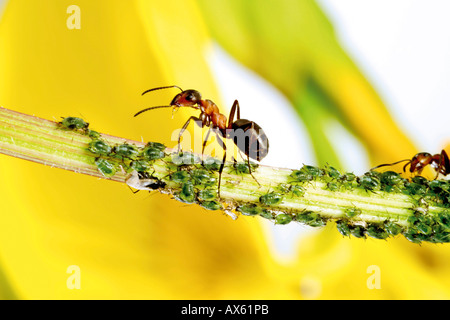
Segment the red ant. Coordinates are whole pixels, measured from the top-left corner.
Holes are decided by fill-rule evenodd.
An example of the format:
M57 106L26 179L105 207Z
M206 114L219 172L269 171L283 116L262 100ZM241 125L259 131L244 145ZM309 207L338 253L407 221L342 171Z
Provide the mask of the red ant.
M202 144L202 155L212 129L223 147L224 153L222 162L219 170L218 193L220 198L220 190L221 176L223 171L226 158L226 146L221 138L228 139L233 139L235 144L247 157L247 163L249 172L258 184L260 183L254 177L251 170L250 162L250 158L259 161L263 159L268 153L269 145L268 139L262 128L254 122L249 120L240 118L240 106L236 99L232 105L227 124L227 117L219 112L219 109L213 101L207 99L203 100L200 93L196 90L184 90L175 85L150 89L143 92L142 95L152 91L170 88L177 88L182 92L177 94L169 105L149 107L138 112L134 115L135 117L143 112L159 108L173 107L175 111L178 107L189 107L200 110L200 117L191 116L184 124L179 134L178 141L178 150L180 153L180 143L181 137L191 121L194 120L201 128L210 127ZM245 133L245 143L238 143L238 137L235 132L239 129ZM236 113L236 121L233 121Z
M407 161L403 168L404 173L408 165L410 165L409 169L410 173L416 173L420 174L425 167L429 165L436 171L436 175L435 180L441 173L444 177L450 174L450 163L449 158L445 150L442 150L440 154L431 155L431 154L426 152L422 152L417 154L411 159L406 159L402 160L389 164L383 164L375 167L370 170L373 170L385 166L391 166L403 162Z

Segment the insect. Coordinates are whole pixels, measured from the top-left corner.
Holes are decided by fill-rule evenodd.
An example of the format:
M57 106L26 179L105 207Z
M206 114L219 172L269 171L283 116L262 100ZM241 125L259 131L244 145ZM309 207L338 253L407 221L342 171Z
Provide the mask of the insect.
M403 171L406 172L407 165L411 166L409 168L410 173L415 173L420 174L427 165L429 165L435 170L436 174L435 180L441 174L446 177L450 172L450 161L448 156L445 150L442 150L441 153L432 155L432 154L426 152L422 152L418 153L411 159L406 159L402 160L389 164L385 164L379 165L371 169L371 171L384 166L391 166L402 162L406 162L403 168Z
M130 187L138 190L132 192L136 193L140 190L147 190L151 191L166 187L164 186L167 184L163 181L151 176L146 172L139 172L134 169L127 179L126 184Z
M221 177L224 167L227 151L222 139L232 139L235 144L247 157L247 163L250 173L254 179L251 169L250 162L250 158L255 160L260 161L268 154L269 146L268 138L262 128L254 122L240 117L240 107L237 100L234 101L227 122L227 117L219 111L219 109L213 101L206 99L202 99L201 94L196 90L184 90L175 85L154 88L144 91L141 95L157 90L172 88L176 88L181 91L173 99L169 105L157 106L146 108L136 113L135 117L146 111L162 108L173 108L173 112L182 107L189 107L200 111L199 117L193 116L189 117L180 131L178 138L178 147L180 152L180 143L182 135L193 119L201 128L210 127L202 144L202 155L212 130L215 134L223 149L223 159L219 169L218 193L220 198L220 189Z

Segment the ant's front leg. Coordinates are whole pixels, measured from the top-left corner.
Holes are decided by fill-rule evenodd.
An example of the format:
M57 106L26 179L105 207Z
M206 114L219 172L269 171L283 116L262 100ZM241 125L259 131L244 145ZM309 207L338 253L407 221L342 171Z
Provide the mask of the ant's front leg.
M178 153L182 152L181 151L181 138L184 132L187 128L191 120L197 121L200 123L202 123L201 119L197 117L193 116L191 116L186 122L183 126L179 133L178 140ZM203 127L202 125L199 126Z

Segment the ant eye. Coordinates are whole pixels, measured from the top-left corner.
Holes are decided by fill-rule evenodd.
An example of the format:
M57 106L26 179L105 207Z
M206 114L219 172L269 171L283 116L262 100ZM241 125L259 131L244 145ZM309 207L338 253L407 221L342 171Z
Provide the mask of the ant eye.
M192 101L194 99L194 95L193 94L189 94L184 98L188 101Z

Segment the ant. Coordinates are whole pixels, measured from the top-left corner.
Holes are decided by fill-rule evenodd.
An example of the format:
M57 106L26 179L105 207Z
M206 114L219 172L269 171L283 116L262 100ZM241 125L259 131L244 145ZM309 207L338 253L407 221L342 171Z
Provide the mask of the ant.
M227 118L224 114L220 113L219 109L213 101L207 99L203 100L200 93L196 90L184 90L175 85L154 88L144 91L142 95L152 91L170 88L176 88L181 91L173 99L169 105L149 107L138 112L133 116L135 117L144 112L160 108L168 108L172 107L174 112L181 107L190 107L200 111L199 117L191 116L184 124L179 134L178 141L178 150L180 153L180 143L181 137L191 121L194 120L201 128L210 127L202 144L202 155L207 143L211 130L215 133L223 148L224 153L222 162L219 170L218 193L220 198L220 192L221 176L224 168L226 157L226 146L221 139L233 139L235 144L247 157L247 163L249 172L258 184L260 185L253 175L251 169L250 162L250 158L259 161L263 159L268 153L269 145L268 139L262 128L254 122L249 120L240 118L240 107L237 99L234 101L227 122ZM245 143L238 143L238 137L235 130L242 130L245 135ZM236 113L236 122L234 119Z
M432 155L430 153L424 152L417 153L412 159L406 159L402 160L389 164L385 164L379 165L371 169L371 171L380 167L387 166L391 166L405 161L408 162L404 165L403 170L405 172L408 165L410 166L409 170L411 174L415 172L420 174L425 167L429 165L436 171L436 175L435 179L437 179L440 173L441 174L446 177L450 172L450 161L448 156L445 150L442 150L441 153Z

